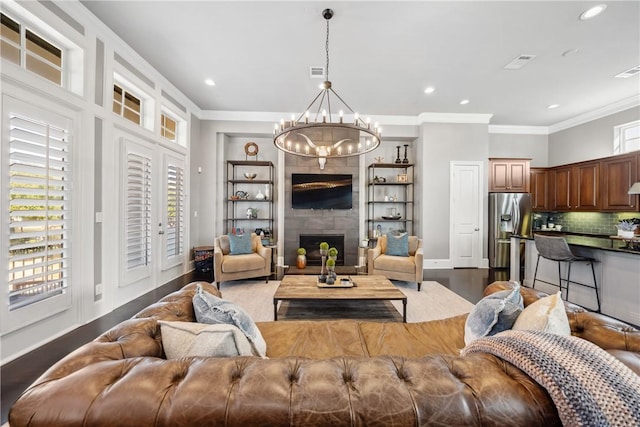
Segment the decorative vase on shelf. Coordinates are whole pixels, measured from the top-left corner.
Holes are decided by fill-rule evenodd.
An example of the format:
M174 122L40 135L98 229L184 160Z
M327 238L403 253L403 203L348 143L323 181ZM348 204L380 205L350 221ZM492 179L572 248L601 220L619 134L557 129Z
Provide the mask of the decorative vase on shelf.
M270 198L270 186L269 184L265 184L265 190L264 195L266 200L269 200Z

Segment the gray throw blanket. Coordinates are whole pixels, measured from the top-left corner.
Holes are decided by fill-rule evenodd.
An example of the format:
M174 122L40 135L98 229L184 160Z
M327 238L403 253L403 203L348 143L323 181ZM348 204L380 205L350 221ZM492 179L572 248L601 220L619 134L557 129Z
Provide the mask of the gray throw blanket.
M537 331L519 331L509 330L493 336L481 338L471 343L462 350L462 355L477 352L489 353L509 362L526 373L548 391L557 408L563 425L568 426L640 426L640 377L606 351L588 341L572 336L564 336Z

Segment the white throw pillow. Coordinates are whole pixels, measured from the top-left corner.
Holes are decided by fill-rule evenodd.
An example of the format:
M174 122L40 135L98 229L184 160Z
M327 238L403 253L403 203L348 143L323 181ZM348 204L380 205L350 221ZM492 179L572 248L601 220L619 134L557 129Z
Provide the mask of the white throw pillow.
M564 304L561 298L560 291L555 294L540 299L526 307L518 317L513 325L512 329L517 330L534 330L569 336L571 331Z
M253 355L252 346L242 331L234 325L224 324L205 324L193 322L179 322L157 321L161 326L162 343L167 359L198 356L203 357L226 357L242 355Z

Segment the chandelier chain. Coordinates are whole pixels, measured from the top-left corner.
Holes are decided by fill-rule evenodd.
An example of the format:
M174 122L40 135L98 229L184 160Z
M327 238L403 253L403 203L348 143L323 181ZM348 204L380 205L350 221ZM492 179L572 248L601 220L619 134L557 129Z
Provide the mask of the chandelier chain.
M326 42L325 46L326 52L326 80L329 81L329 19L326 19Z

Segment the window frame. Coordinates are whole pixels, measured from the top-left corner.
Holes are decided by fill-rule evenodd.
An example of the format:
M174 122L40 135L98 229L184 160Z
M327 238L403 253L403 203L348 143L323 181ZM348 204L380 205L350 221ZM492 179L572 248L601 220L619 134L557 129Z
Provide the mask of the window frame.
M613 143L613 154L623 154L635 151L640 150L640 120L637 120L630 122L615 126L614 126L613 130L614 134ZM629 139L625 139L625 132L630 129L633 129L636 128L639 130L639 135L637 138ZM630 147L630 141L632 141L638 146Z
M3 334L21 329L57 314L72 309L73 295L75 287L73 280L73 213L77 207L72 203L76 192L73 187L76 163L73 155L75 146L74 137L77 131L76 124L77 117L74 113L61 107L48 104L44 101L42 106L35 106L5 94L2 98L2 148L0 168L0 174L3 184L0 188L0 206L2 215L6 217L3 221L4 226L0 230L0 235L3 241L9 241L10 225L8 216L10 208L9 183L9 155L10 125L9 114L14 113L66 129L68 137L68 171L70 178L68 182L68 200L65 211L69 213L65 220L68 225L67 247L66 284L65 291L41 300L10 310L8 287L0 300L4 302L0 307L1 333ZM4 277L9 278L9 251L0 251L0 273Z

